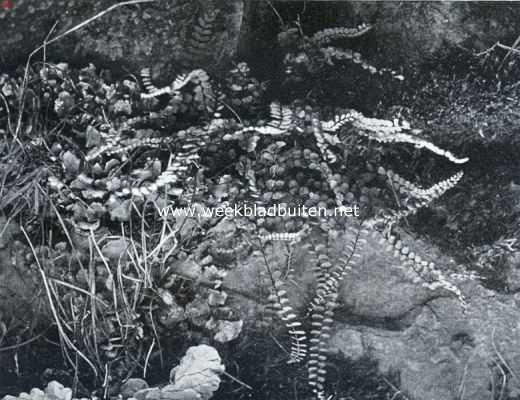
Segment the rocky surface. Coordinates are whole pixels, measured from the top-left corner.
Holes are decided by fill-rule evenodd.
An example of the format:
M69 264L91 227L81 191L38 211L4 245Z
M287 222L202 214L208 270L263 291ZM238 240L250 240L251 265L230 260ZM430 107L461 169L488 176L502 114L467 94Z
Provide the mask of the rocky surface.
M369 60L379 60L384 65L402 66L406 68L413 64L419 64L430 59L435 53L454 47L462 47L476 52L485 50L499 40L510 46L518 36L520 7L513 3L457 2L338 2L308 2L278 1L273 3L286 24L299 19L306 35L325 27L346 26L356 26L362 23L374 23L374 30L363 39L351 41L356 48L363 47L363 55L369 50ZM270 51L271 46L259 38L276 39L276 34L272 35L273 30L280 29L280 22L272 10L266 5L258 5L254 2L249 2L246 7L244 33L241 46L246 53L251 45Z
M474 400L489 399L493 390L500 386L505 378L505 393L518 394L519 385L514 374L520 370L520 326L518 322L518 299L514 296L500 296L484 288L476 281L468 279L459 283L468 304L467 308L462 307L458 299L442 290L431 291L410 280L410 273L403 268L400 261L384 249L375 239L369 237L362 259L345 278L340 295L340 307L336 310L334 332L331 342L331 350L355 361L365 357L377 360L382 373L399 372L401 389L412 399L433 400L470 399ZM246 324L258 327L259 314L263 313L265 294L269 284L263 257L253 252L247 259L241 260L237 268L229 272L224 283L230 293L229 304L239 308ZM293 304L300 310L312 295L312 276L305 252L301 250L294 253L295 277L288 286ZM436 249L415 239L415 248L439 266L446 273L460 271L455 263ZM271 268L285 264L285 243L266 246L266 255ZM249 298L245 299L236 292L246 292ZM281 336L284 330L280 321L276 320L279 325ZM343 237L334 245L340 248Z
M477 286L472 293L470 305L466 313L451 299L442 298L434 299L422 307L410 326L394 331L379 327L361 325L337 324L331 347L355 361L366 355L378 361L381 372L400 371L401 388L413 398L429 400L440 399L491 399L491 387L500 387L500 380L506 378L509 394L518 393L518 383L514 377L515 371L520 367L520 355L517 350L520 339L520 327L518 323L517 300L512 296L497 297L492 292ZM513 377L509 379L504 374Z
M506 44L512 44L518 34L518 17L520 10L516 5L504 3L499 4L482 2L466 3L446 1L441 3L433 2L352 2L351 7L356 19L377 23L376 39L378 46L376 51L389 58L406 65L406 61L417 62L427 59L440 50L455 46L461 46L476 52L484 50L491 46L498 41L506 40Z
M72 61L96 60L101 64L126 69L134 73L145 67L155 67L155 74L168 75L182 66L197 62L197 66L214 67L226 61L235 54L242 17L242 1L236 0L223 2L178 0L174 1L157 0L119 7L86 25L72 34L49 45L46 50L46 56L50 59L65 59ZM87 2L71 0L47 1L17 0L11 10L0 10L0 21L1 29L0 42L2 62L12 65L25 61L30 52L42 44L48 35L50 39L85 21L120 1L111 0L96 2ZM214 22L203 27L208 30L208 43L205 39L200 54L187 53L186 48L193 47L192 33L202 17ZM35 60L42 60L41 52Z
M242 55L256 55L258 50L271 52L281 23L269 6L261 2L235 0L223 2L211 1L157 0L118 8L87 25L70 36L50 45L45 54L52 59L74 58L79 61L93 58L100 64L110 64L125 67L133 72L152 63L161 74L171 72L177 64L192 61L186 48L190 47L190 35L199 18L216 11L216 18L211 41L203 50L197 66L217 66L235 54L240 41ZM420 63L439 51L455 45L475 51L482 51L499 40L511 45L518 34L518 19L520 8L514 4L500 4L448 2L437 3L391 2L328 2L325 8L321 2L290 2L278 1L273 3L288 24L300 15L304 30L308 33L329 26L355 25L364 22L376 24L368 39L374 52L370 56L398 66ZM11 10L0 10L2 33L0 40L2 62L12 65L25 60L29 53L44 42L47 35L51 38L84 21L118 2L114 0L87 3L73 0L47 1L17 0Z

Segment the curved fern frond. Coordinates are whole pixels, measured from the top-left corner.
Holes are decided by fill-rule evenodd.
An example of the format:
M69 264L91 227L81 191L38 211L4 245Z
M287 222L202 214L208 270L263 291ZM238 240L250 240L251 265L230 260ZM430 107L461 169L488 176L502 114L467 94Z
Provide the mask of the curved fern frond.
M274 102L270 104L270 115L271 119L265 126L256 126L246 127L236 131L228 137L231 139L238 137L244 133L251 132L256 132L262 135L268 135L275 136L285 134L294 127L293 118L293 113L291 109L285 106L282 106L278 103ZM257 139L254 144L253 151L256 144Z
M382 167L379 166L378 173L387 177L387 178L391 183L394 189L410 197L422 199L426 201L426 205L443 195L448 190L454 187L460 180L463 176L463 170L446 179L437 183L426 189L420 187L402 177L398 174L391 170L386 170Z
M364 129L363 125L359 124L360 132L372 139L384 143L406 143L414 145L417 148L425 148L433 153L445 158L456 164L462 164L467 162L470 158L459 158L457 157L449 151L443 149L428 141L409 134L399 132L399 130L395 130L387 127L383 127L379 130L375 129L369 131Z
M351 28L344 27L328 28L319 31L314 34L311 39L314 43L320 46L324 45L332 41L336 40L357 38L365 34L370 31L373 27L372 25L362 24L357 27Z
M344 50L333 47L325 47L319 49L329 64L334 65L334 61L349 61L360 66L362 68L372 74L377 74L382 75L387 74L396 79L401 81L404 80L404 76L393 70L388 68L377 68L362 58L360 53L353 51L349 49Z
M354 261L359 259L362 246L365 242L360 236L366 232L360 228L355 233L352 243L347 244L344 249L340 258L338 259L339 263L332 265L325 253L321 253L318 257L318 270L319 272L318 283L314 298L310 304L309 312L311 316L311 327L309 343L308 378L308 384L312 387L314 392L318 398L325 398L324 383L326 379L326 364L328 348L328 342L331 336L331 330L333 322L334 310L337 306L337 300L339 288L342 281Z
M146 99L158 97L165 94L171 95L179 91L191 81L198 78L201 82L210 80L205 71L199 69L191 71L189 74L181 74L176 77L170 86L167 86L160 89L158 88L152 83L149 68L143 68L141 71L141 76L147 93L141 93L141 98Z
M421 209L428 206L435 200L444 194L448 190L454 187L464 175L463 171L459 171L458 173L443 181L437 183L428 189L419 190L420 198L415 202L410 202L406 205L408 209L394 212L385 218L385 225L390 226L402 219L415 214Z
M284 288L284 283L277 279L274 283L274 287L272 292L268 299L270 301L273 308L285 325L291 338L291 350L288 363L294 363L301 362L307 356L307 345L306 343L307 337L305 332L302 328L301 322L297 320L297 315L293 309L287 296L287 292Z
M330 132L336 132L344 126L350 124L357 129L359 133L379 142L386 143L408 143L413 145L417 148L424 148L436 154L446 158L453 163L460 164L468 162L469 158L458 158L450 152L440 148L434 144L424 139L422 139L411 134L402 132L410 130L410 126L406 123L401 125L391 121L382 119L365 117L363 114L354 110L348 110L348 112L334 117L334 119L323 124L324 129Z
M380 243L388 246L387 250L391 252L403 262L408 262L409 266L402 265L408 271L412 271L415 277L412 279L414 283L419 283L424 287L430 290L435 290L439 288L443 288L453 294L458 298L461 305L465 308L467 305L464 296L459 288L448 280L444 274L437 267L434 262L429 262L421 258L418 254L414 253L411 247L405 244L403 240L391 233L387 235L379 233L381 237Z
M352 112L348 112L340 115L335 115L333 119L328 121L322 122L322 126L325 131L333 133L338 131L344 126L348 124L352 124L356 118L357 112Z

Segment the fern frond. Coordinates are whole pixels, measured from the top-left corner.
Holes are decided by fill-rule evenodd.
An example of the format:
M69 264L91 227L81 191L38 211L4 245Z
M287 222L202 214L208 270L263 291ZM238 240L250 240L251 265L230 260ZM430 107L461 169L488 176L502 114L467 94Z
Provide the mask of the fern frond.
M274 102L270 104L270 114L271 120L264 126L259 126L245 127L235 132L231 137L238 137L244 133L251 132L256 132L265 135L275 136L285 134L293 127L293 111L289 108Z
M327 163L334 163L338 160L336 156L329 147L328 142L322 129L322 123L316 118L312 118L312 129L316 142L317 146L319 149L323 159Z
M328 348L328 341L331 337L330 333L333 322L334 310L337 306L337 299L340 284L348 271L351 267L351 263L359 258L360 251L365 241L360 236L366 232L360 228L355 233L353 241L346 246L336 265L331 265L325 253L321 253L321 264L319 256L318 259L320 264L318 268L319 274L319 279L314 299L311 301L309 311L311 318L311 327L309 345L308 378L308 382L318 398L325 398L324 385L326 377L326 364Z
M376 129L368 131L363 129L363 125L359 124L357 127L361 129L361 133L365 133L369 138L384 143L406 143L414 145L417 148L423 148L427 149L433 153L443 157L456 164L462 164L467 162L470 158L459 158L448 151L440 148L434 144L423 139L414 136L410 134L402 133L389 127L381 127L381 129Z
M410 197L421 198L426 197L425 189L418 186L402 177L398 174L391 170L385 170L381 165L378 169L378 173L386 177L393 189L401 193Z
M322 127L325 131L329 132L334 133L340 130L344 126L348 124L352 124L356 118L358 113L349 111L349 112L340 115L336 115L333 119L328 121L322 122Z
M288 331L291 338L291 350L288 363L293 363L300 362L307 356L307 345L306 343L307 337L305 332L302 328L301 322L297 320L297 316L291 305L287 296L287 292L284 288L284 283L277 279L274 283L273 291L268 298L277 314L284 323Z
M373 28L373 25L363 24L357 27L353 28L342 27L330 28L324 29L317 32L310 38L316 45L321 46L335 40L348 39L356 38L365 34Z
M408 133L402 133L410 129L409 124L399 124L388 120L365 117L362 113L350 109L347 113L337 116L331 121L325 122L323 126L327 131L335 132L345 125L349 123L359 131L359 133L379 142L384 143L408 143L413 145L418 148L425 148L436 154L446 158L453 163L460 164L468 162L469 158L458 158L450 152L440 148L432 143Z
M247 182L249 194L257 204L261 204L261 193L257 186L256 175L254 170L252 167L251 162L249 159L245 167L244 176Z
M147 93L141 93L141 98L146 99L158 97L162 95L167 94L171 95L176 92L180 90L185 86L195 77L199 76L201 70L195 70L187 74L183 74L176 76L176 77L170 86L167 86L160 89L153 85L151 79L150 72L150 68L143 68L141 71L141 76Z
M199 105L199 110L205 110L209 112L214 112L216 104L216 97L213 89L211 84L209 76L205 70L201 69L196 69L191 72L186 79L190 80L194 85L195 83L194 94L195 92L194 99Z
M393 252L395 257L398 257L401 261L410 263L408 266L402 265L415 274L414 283L419 283L424 287L430 290L434 290L442 288L454 294L459 300L464 309L467 305L463 295L459 288L448 280L440 270L436 267L435 263L424 260L400 239L395 235L391 233L387 235L380 233L380 243L388 246L388 251ZM375 230L373 234L377 234Z
M111 150L115 149L114 145L112 144L107 144L102 146L97 149L93 149L86 155L85 160L88 162L92 161L97 159L107 152L111 151Z
M153 85L151 78L151 72L150 68L146 67L147 68L142 68L140 72L141 78L146 91L149 93L151 93L155 92L159 90L155 85Z
M187 62L185 62L185 67L191 67L202 62L209 52L209 49L214 36L215 25L218 14L218 10L210 6L201 13L197 18L192 27L191 33L188 39L186 50Z
M194 74L193 70L191 73L187 74L181 74L177 76L176 77L172 84L172 91L178 91L184 87L185 85L189 83L192 78Z
M318 305L323 304L324 299L331 294L337 293L340 284L350 269L353 263L359 260L361 251L366 241L360 237L367 234L366 230L361 228L355 231L354 228L350 228L350 232L355 236L351 243L346 244L338 260L339 262L333 265L325 254L322 252L318 258L318 274L317 278L318 284L315 293L315 297L310 304L309 312Z
M427 205L444 194L448 190L454 187L463 177L463 171L458 172L452 176L444 180L437 183L426 189L420 187L402 177L398 174L391 170L385 170L383 167L379 167L378 173L387 177L395 190L413 198L423 199L424 203L423 206Z
M388 74L393 78L401 81L404 80L404 77L393 70L388 68L382 68L378 69L367 61L362 58L360 53L352 51L351 49L342 50L335 47L324 47L319 49L329 64L334 65L334 61L349 61L360 66L362 68L372 74L377 74L381 75Z
M270 112L271 120L268 124L268 126L284 131L286 131L292 127L293 123L293 114L292 110L288 107L279 105L281 104L274 102L270 104Z
M406 210L394 212L390 216L386 218L385 225L392 225L398 221L411 215L416 214L419 209L426 207L441 196L447 191L455 186L462 178L464 174L463 171L459 171L458 173L443 181L437 183L427 189L419 190L420 198L415 202L411 202L407 204L407 208Z
M299 242L301 239L303 234L302 231L298 231L300 232L291 232L273 233L266 235L261 235L257 237L262 241L284 241L288 242L295 243Z

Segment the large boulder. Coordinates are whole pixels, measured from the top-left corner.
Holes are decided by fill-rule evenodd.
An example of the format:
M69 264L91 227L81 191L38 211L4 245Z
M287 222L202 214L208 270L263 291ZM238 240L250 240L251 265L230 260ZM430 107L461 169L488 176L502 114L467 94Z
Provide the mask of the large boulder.
M367 242L360 259L343 280L339 298L340 305L336 311L330 350L354 361L369 358L377 361L381 372L385 374L397 372L400 378L400 389L410 397L424 400L489 399L493 389L505 382L504 390L516 394L520 384L513 378L520 369L520 325L518 321L518 299L511 295L498 295L485 288L452 260L437 249L409 236L403 235L423 259L433 260L446 277L455 272L459 274L457 284L462 291L467 303L466 308L455 295L443 289L431 290L410 279L413 275L408 267L404 267L402 261L380 243L376 236L366 235ZM227 304L236 309L249 327L248 332L260 330L265 317L266 295L271 285L266 260L272 273L279 269L286 273L288 251L285 243L276 242L266 245L264 252L254 251L239 261L234 269L230 269L222 285L229 294ZM303 315L305 306L312 297L315 280L307 251L297 245L292 255L294 270L286 286L291 301L297 313ZM339 251L344 243L352 238L347 234L336 239L329 238L329 250L332 257ZM322 235L303 239L316 243L323 239ZM280 334L286 334L282 322L276 319ZM192 268L192 259L184 268L184 273Z
M517 349L520 342L520 325L518 321L518 301L512 296L499 297L479 286L473 291L468 309L465 313L454 298L436 298L419 307L418 313L409 326L396 329L387 329L384 325L374 326L363 324L356 326L344 323L337 323L330 347L354 361L367 356L378 361L381 372L399 371L401 389L413 399L432 400L444 399L449 400L482 400L491 398L493 389L498 387L511 394L518 394L519 383L514 377L520 366L520 354Z

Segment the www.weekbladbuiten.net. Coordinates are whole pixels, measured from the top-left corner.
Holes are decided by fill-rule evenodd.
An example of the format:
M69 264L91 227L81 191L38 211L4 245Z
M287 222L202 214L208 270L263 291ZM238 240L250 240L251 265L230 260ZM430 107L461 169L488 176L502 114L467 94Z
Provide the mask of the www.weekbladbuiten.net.
M216 217L256 217L260 218L271 217L326 217L330 216L341 217L360 217L358 205L330 208L315 206L296 205L291 207L284 204L277 204L267 207L260 206L256 204L249 205L245 204L224 205L216 207L207 207L196 204L185 207L175 207L172 205L159 209L159 214L163 217L173 216L174 217L203 217L207 218Z

